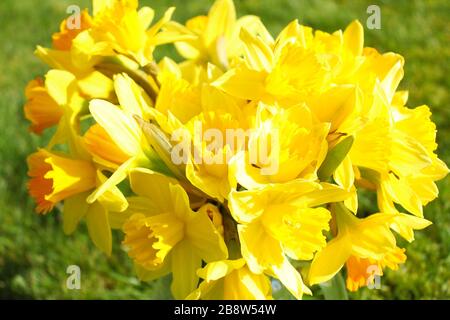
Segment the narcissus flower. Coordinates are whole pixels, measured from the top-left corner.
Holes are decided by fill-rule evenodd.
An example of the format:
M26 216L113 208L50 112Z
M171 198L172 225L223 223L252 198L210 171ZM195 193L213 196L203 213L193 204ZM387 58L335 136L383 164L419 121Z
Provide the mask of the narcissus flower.
M85 216L89 233L94 243L107 254L111 254L112 238L107 214L108 210L119 211L125 210L128 204L118 189L112 188L95 202L90 205L85 201L88 195L98 184L103 183L106 179L89 160L74 159L41 149L28 157L28 163L30 180L28 186L30 195L34 198L37 204L36 211L43 214L47 213L53 209L58 202L64 201L63 218L63 225L65 233L69 234L74 232L80 220Z
M195 291L188 296L187 299L198 299L217 300L221 299L228 300L262 300L271 299L271 284L269 279L266 275L252 273L247 266L244 259L238 259L236 260L226 260L213 262L208 264L203 268L198 271L198 275L204 280Z
M31 177L28 188L31 194L37 202L37 207L36 209L38 213L47 213L52 210L55 204L62 200L79 193L92 189L95 185L95 176L96 178L95 168L90 162L72 159L51 153L44 149L40 149L39 151L29 156L27 161L29 169L28 175Z
M31 123L30 130L37 134L41 134L44 129L51 127L57 124L63 115L63 110L48 93L44 85L44 80L37 78L34 80L30 81L26 88L25 94L27 99L24 109L25 116Z
M238 223L238 231L242 248L242 254L252 272L257 273L267 272L276 277L286 286L295 297L301 298L303 292L310 293L309 289L303 284L300 274L290 263L285 255L298 260L310 260L315 252L325 246L326 240L322 232L329 229L328 223L331 217L329 211L324 208L315 208L327 202L342 201L348 196L346 191L335 186L326 184L322 185L312 182L297 180L288 183L268 186L261 190L234 192L230 193L230 207L232 215Z
M316 173L325 157L327 150L326 139L330 125L318 121L306 105L298 105L286 109L276 106L268 106L261 103L256 112L255 126L249 134L247 150L240 152L233 160L233 168L236 179L239 184L248 189L257 188L269 183L281 183L291 181L297 178L309 179L313 181L317 179Z
M115 84L119 101L121 105L117 106L105 100L91 100L89 110L96 121L103 129L113 143L109 144L104 144L105 140L101 141L102 147L110 148L109 154L114 156L113 162L119 163L122 160L127 160L118 167L107 181L96 189L94 193L89 197L88 201L93 202L110 188L115 186L126 178L128 173L132 168L142 166L163 172L168 173L167 169L164 163L157 155L148 143L140 126L133 116L145 116L145 108L149 108L148 104L148 99L143 92L138 91L133 93L131 86L136 85L127 77L119 75L115 78ZM99 148L94 154L100 152ZM91 143L96 143L91 140Z
M356 218L354 214L347 210L343 204L338 204L333 206L333 212L335 216L337 228L337 235L334 239L330 241L324 249L317 253L311 265L309 273L309 283L314 284L324 282L332 278L350 258L349 267L354 267L355 259L367 259L383 265L396 265L392 255L399 250L396 246L396 241L394 235L390 229L396 218L396 214L377 213L363 219ZM428 221L424 220L421 225L410 225L411 228L421 229L430 224Z
M222 237L205 211L193 212L190 207L188 196L181 186L162 175L146 170L135 169L130 174L131 189L139 196L132 201L147 202L144 210L135 213L124 223L123 228L125 235L124 245L129 248L128 254L142 270L145 278L156 272L158 274L171 272L173 277L172 292L176 298L184 298L197 287L198 281L196 270L201 267L202 260L208 262L227 258L227 249Z
M81 11L79 29L72 29L65 19L53 37L53 49L38 47L35 54L51 67L43 80L32 80L26 88L25 116L31 123L30 130L38 134L50 127L57 127L46 146L28 157L30 195L37 203L36 212L45 214L62 204L64 233L71 235L84 220L93 243L107 255L111 255L113 243L111 228L123 233L123 247L134 264L139 280L149 281L172 274L171 293L176 299L272 299L271 279L278 279L296 299L312 292L309 286L332 280L344 267L348 291L375 284L387 269L395 270L407 260L405 249L398 246L397 235L409 242L414 241L414 231L426 228L432 223L424 218L424 207L438 196L436 181L444 178L450 170L437 154L436 129L429 106L407 107L407 91L398 91L405 62L401 55L364 47L364 27L355 20L345 30L329 33L291 22L274 38L257 16L247 16L237 19L233 0L217 0L206 16L193 17L184 25L172 20L173 7L160 14L161 19L153 23L156 13L149 7L139 8L138 0L93 0L93 12ZM167 55L157 62L155 52L162 44L173 44L184 60L178 62ZM370 209L361 210L358 201L370 192L377 199Z
M154 17L154 10L148 7L144 7L138 10L138 0L128 0L126 1L100 1L96 3L94 16L92 22L92 26L79 34L73 41L73 52L80 58L84 59L86 63L93 63L101 57L108 56L113 56L117 53L130 56L143 66L151 62L153 51L156 45L169 41L157 35L163 25L169 21L175 8L168 9L161 20L150 27Z
M375 276L383 276L383 268L388 267L393 270L397 270L400 264L404 263L406 260L405 250L397 247L390 252L386 253L382 259L376 260L369 258L361 258L352 256L346 261L347 277L346 284L349 291L357 291L359 288L370 285L375 285Z
M222 68L227 68L232 60L240 55L243 51L243 44L239 38L239 33L242 27L248 28L252 33L269 38L271 37L258 17L254 16L246 16L236 19L236 13L234 4L232 0L217 0L211 8L207 16L198 16L188 20L185 26L173 21L166 24L165 28L168 34L172 34L180 39L175 39L175 46L178 51L184 58L203 64L210 62Z

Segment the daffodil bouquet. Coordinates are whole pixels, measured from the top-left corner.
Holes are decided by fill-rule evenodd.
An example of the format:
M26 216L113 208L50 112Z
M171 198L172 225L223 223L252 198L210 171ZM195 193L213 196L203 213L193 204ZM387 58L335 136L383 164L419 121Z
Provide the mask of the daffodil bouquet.
M356 20L345 29L329 34L291 21L274 39L257 16L237 17L232 0L217 0L207 15L194 17L183 25L171 19L174 8L168 9L156 23L154 10L148 7L138 8L138 0L93 0L92 14L85 10L61 23L60 30L52 36L53 48L38 47L35 54L52 68L45 76L31 81L26 89L25 117L31 122L31 131L39 135L47 128L56 127L48 144L28 157L29 192L36 202L36 212L46 214L57 208L63 211L63 231L71 235L83 219L94 244L107 255L112 254L111 228L123 231L122 246L134 263L137 276L145 282L171 274L171 291L175 299L272 299L271 280L278 279L296 299L311 293L310 286L329 281L345 267L347 288L352 291L372 283L386 268L395 269L406 260L405 250L396 245L396 234L410 242L414 240L414 230L426 228L431 222L423 218L423 207L439 195L435 181L444 178L450 170L436 155L436 128L426 105L411 109L407 105L408 92L396 90L403 76L404 59L396 53L383 53L363 46L363 26ZM162 45L173 45L182 58L175 61L167 56L156 62L153 53ZM375 193L378 210L358 210L358 194Z

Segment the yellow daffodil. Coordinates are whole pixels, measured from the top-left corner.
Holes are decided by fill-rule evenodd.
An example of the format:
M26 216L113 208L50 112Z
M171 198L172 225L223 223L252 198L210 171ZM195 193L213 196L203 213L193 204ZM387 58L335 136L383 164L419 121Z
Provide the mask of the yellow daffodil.
M408 211L423 218L422 208L437 197L438 191L435 181L442 179L448 174L449 170L444 162L439 159L435 153L436 147L436 127L430 119L431 114L427 106L422 106L412 109L403 106L393 107L392 151L389 161L389 171L381 172L379 183L379 204L381 209L387 211L395 211L394 202L399 204Z
M238 150L242 149L245 140L237 138L232 141L226 139L228 135L226 130L237 130L241 129L240 122L229 113L213 112L205 112L192 119L186 126L190 137L192 137L192 151L188 158L186 169L186 176L192 184L210 196L221 201L227 198L231 188L228 177L228 164L229 160Z
M25 116L31 123L30 130L37 134L41 134L44 129L51 127L59 123L64 111L49 94L44 85L44 81L40 78L36 78L35 80L30 81L26 88L25 94L27 99L27 101L24 107Z
M295 180L284 184L270 185L261 190L251 191L230 192L230 209L234 219L239 223L237 227L242 248L242 254L252 272L257 273L265 272L278 278L296 298L300 298L304 292L310 293L309 289L303 284L300 274L290 263L285 255L294 259L309 260L313 257L313 253L326 245L325 237L322 232L329 229L328 223L331 217L329 211L324 208L317 207L327 202L342 201L349 195L346 191L330 184L322 184L299 180Z
M210 9L207 16L197 16L187 21L185 26L173 21L167 23L165 28L167 33L179 38L174 44L180 54L185 58L203 64L210 62L225 69L228 67L232 59L238 57L243 51L243 44L239 37L239 33L242 27L246 28L254 34L258 34L266 39L273 41L270 35L258 17L254 16L247 16L237 19L234 4L232 0L217 0Z
M362 219L355 217L354 214L347 210L343 204L337 204L333 206L333 212L335 216L337 228L337 236L326 244L328 245L316 254L310 268L309 275L309 283L314 284L321 283L329 280L340 270L347 260L351 258L350 263L355 262L354 258L363 259L369 259L369 261L376 261L389 263L389 256L397 251L395 236L390 229L393 223L398 222L396 214L382 213L376 213ZM430 224L426 220L421 224L409 224L410 227L420 229Z
M326 62L317 55L312 48L307 48L299 42L287 41L280 41L286 32L281 32L279 38L273 43L265 41L261 37L253 35L243 27L240 32L240 37L244 44L244 59L221 77L214 84L228 93L243 99L262 101L270 103L276 100L283 104L297 104L304 101L306 96L320 92L324 90L329 80L327 74L329 67Z
M347 275L346 285L348 290L352 291L356 291L360 288L369 285L374 285L375 280L375 276L383 276L383 268L388 267L393 270L397 270L399 264L403 264L406 260L405 249L396 247L390 252L386 253L382 259L376 260L369 258L361 258L353 256L350 256L346 263Z
M190 209L188 196L180 185L164 176L144 169L135 169L130 172L131 189L140 197L134 201L146 201L147 205L144 210L135 213L124 223L123 228L125 235L124 245L130 248L128 252L140 270L141 277L145 279L151 278L154 273L159 274L173 272L172 292L176 298L184 298L197 287L198 282L197 269L201 267L201 261L211 262L227 258L227 249L222 237L204 211L194 212Z
M144 117L148 105L149 99L145 97L145 93L138 91L133 91L136 85L129 77L118 75L115 79L115 85L120 105L119 107L107 101L95 99L90 102L90 112L95 120L105 131L114 144L105 145L104 143L102 147L109 147L110 151L109 155L113 155L114 151L116 158L112 161L117 163L126 159L113 173L109 179L92 193L88 199L89 204L93 202L111 187L115 186L126 178L130 169L141 166L161 171L170 175L170 173L164 163L155 152L148 143L139 124L135 120L135 116Z
M197 115L202 111L201 104L201 87L187 80L180 67L172 60L166 59L160 63L160 71L158 78L160 85L160 90L156 101L154 110L152 110L152 116L164 130L170 134L176 129L187 122L193 117Z
M69 72L76 78L79 91L85 98L113 99L113 90L114 92L113 82L109 77L99 71L95 70L93 66L85 67L81 67L77 65L76 60L69 51L65 51L49 49L38 46L35 53L40 59L54 69Z
M45 214L52 210L57 203L64 200L64 210L63 223L65 233L69 234L75 231L79 221L85 216L89 233L94 243L103 251L109 255L111 252L112 238L106 210L122 211L126 208L127 202L118 189L114 188L100 198L98 202L88 205L86 199L89 194L98 184L107 179L88 161L70 158L64 155L56 154L41 148L39 151L29 156L28 163L30 180L28 186L30 193L37 203L36 212Z
M266 275L252 273L246 265L245 260L241 258L236 260L225 260L208 263L204 268L198 270L197 274L203 279L198 288L187 297L187 299L226 300L259 300L272 299L271 294L271 284L269 279Z
M282 183L298 178L317 180L316 172L325 157L327 150L326 138L328 133L329 125L325 123L319 123L306 105L299 105L286 109L275 106L267 106L261 103L256 113L255 126L250 133L247 150L240 152L233 160L232 169L238 183L248 189L257 188L269 183Z
M150 27L154 17L154 10L148 7L144 7L138 10L138 1L102 1L95 5L95 13L92 22L92 26L88 29L78 34L72 43L72 54L76 56L78 63L82 64L93 65L98 62L101 57L109 56L113 56L117 53L130 56L137 61L140 65L144 66L152 61L153 51L156 45L170 41L157 34L163 25L169 21L175 8L168 9L160 21Z
M96 179L95 167L90 163L86 161L69 159L49 152L44 149L40 149L39 151L29 156L28 161L29 170L28 174L31 178L29 185L30 194L35 198L37 205L36 209L38 213L46 213L52 210L55 204L62 200L74 195L91 189L95 187L95 177Z
M155 120L163 130L170 134L175 130L186 124L194 117L200 115L201 112L222 112L229 113L236 117L239 117L242 109L245 109L245 101L232 97L212 86L211 83L224 73L215 66L209 63L206 67L191 65L178 65L172 59L165 58L159 65L158 81L160 86L154 109L150 110L151 118Z

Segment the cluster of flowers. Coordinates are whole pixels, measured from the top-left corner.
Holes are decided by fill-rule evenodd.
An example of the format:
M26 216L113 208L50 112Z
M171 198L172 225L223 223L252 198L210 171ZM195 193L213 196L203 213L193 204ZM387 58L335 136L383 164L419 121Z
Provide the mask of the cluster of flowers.
M404 58L394 53L382 53L363 46L363 28L359 22L353 22L342 32L327 33L291 22L274 39L256 15L237 18L232 0L217 0L207 15L194 17L182 25L171 19L174 8L168 9L159 21L153 23L155 12L149 7L138 8L138 0L93 0L93 15L86 10L79 15L78 28L69 28L67 21L61 22L60 31L53 35L53 48L38 47L35 54L51 67L44 79L32 80L26 88L27 101L24 110L34 133L41 134L47 128L56 127L48 144L29 156L29 193L36 200L38 213L46 214L62 203L64 233L72 234L81 220L85 220L92 242L109 256L112 248L111 229L121 229L124 235L123 246L134 263L138 277L146 281L172 274L171 294L178 299L272 299L271 278L277 279L298 299L311 292L308 286L328 281L345 266L348 290L356 290L387 267L395 269L406 260L405 249L397 247L395 233L412 242L415 229L423 229L431 223L423 217L423 207L439 195L434 181L444 178L449 170L436 154L436 129L427 105L411 109L406 106L408 92L396 90L403 75ZM156 47L172 43L183 60L179 63L166 57L157 62L152 55ZM378 212L358 211L358 196L362 191L376 194ZM197 134L199 125L206 134ZM193 161L199 153L203 161ZM177 148L181 142L190 148ZM225 136L237 139L218 139Z

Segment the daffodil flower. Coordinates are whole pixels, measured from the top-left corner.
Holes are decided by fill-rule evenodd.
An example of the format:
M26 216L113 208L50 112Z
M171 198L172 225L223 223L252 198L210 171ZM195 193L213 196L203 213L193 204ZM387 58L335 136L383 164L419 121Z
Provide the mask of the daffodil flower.
M268 39L272 39L270 35L258 17L249 15L236 19L236 13L233 1L229 0L217 0L210 9L207 16L197 16L187 21L185 26L173 21L167 23L165 27L166 33L172 35L175 39L175 46L180 54L185 58L201 64L205 64L210 62L222 68L227 69L231 61L242 53L244 44L239 38L239 32L243 26L252 32Z
M37 203L36 212L45 214L52 210L57 203L64 201L63 218L63 227L66 234L73 233L81 219L85 216L91 240L102 250L110 256L112 244L112 239L107 210L120 211L125 210L128 204L120 191L116 188L112 188L95 202L89 205L86 200L89 194L98 184L103 183L106 179L89 161L76 159L50 152L44 149L40 150L28 157L29 174L31 178L28 187L30 193Z
M188 196L182 187L175 181L149 170L141 169L135 169L130 172L131 189L139 196L133 200L147 203L144 209L135 213L128 218L123 225L123 230L125 234L124 245L129 248L128 253L139 269L138 274L144 279L150 279L157 275L173 273L172 292L177 299L184 298L196 288L199 280L196 272L201 266L202 261L211 262L227 258L227 249L223 239L208 216L204 211L194 212L190 208Z
M110 56L114 56L116 52L124 55L133 57L141 66L145 66L153 60L152 56L155 46L170 41L157 34L163 25L169 21L175 8L168 9L160 20L150 27L155 14L153 9L149 7L144 7L137 11L138 1L132 1L100 1L95 4L94 9L94 15L91 26L77 35L73 40L72 45L72 53L79 64L93 65L100 61L101 57Z
M308 48L301 42L294 42L289 39L283 39L284 35L291 26L290 24L275 41L253 35L245 28L240 29L240 37L244 45L244 59L214 82L215 86L234 96L244 99L260 101L272 103L276 100L280 103L287 105L299 104L307 96L324 90L329 80L327 76L328 65L312 48Z
M300 299L304 292L310 294L310 290L304 285L299 273L291 264L285 255L293 259L306 260L312 259L315 251L319 250L326 245L326 240L322 232L329 229L329 222L331 216L328 210L319 206L328 202L343 201L349 195L346 191L336 186L328 184L320 184L299 179L282 184L269 185L262 189L251 191L230 192L229 204L233 217L238 223L237 227L242 249L242 255L251 271L258 274L265 272L278 278L295 297Z
M225 260L208 263L204 268L198 270L197 274L203 279L198 288L187 297L187 299L227 300L261 300L272 299L271 292L271 284L269 278L265 275L252 273L246 265L245 260L241 258L236 260Z
M63 110L49 94L44 85L44 81L40 78L36 78L28 83L25 92L27 100L24 109L25 117L31 122L30 131L31 131L37 134L41 134L43 130L58 124L63 114Z
M319 123L306 105L300 105L285 109L277 106L267 106L261 103L256 112L256 120L254 126L251 130L247 149L239 152L231 161L232 178L247 189L259 188L269 183L284 183L298 178L309 179L313 181L317 179L317 171L325 157L328 145L326 139L328 133L329 125L325 123Z
M154 169L165 173L169 175L171 174L163 162L151 147L145 137L141 127L136 121L134 117L139 116L144 117L146 111L149 106L149 101L132 80L128 77L119 75L115 79L115 85L118 95L120 106L114 105L108 101L95 99L90 102L90 110L91 114L96 121L104 130L113 143L108 145L103 143L106 140L100 140L101 148L109 146L111 153L118 157L112 160L117 163L126 159L126 161L120 164L107 181L96 189L88 198L88 202L92 203L100 196L110 188L118 184L126 178L128 173L132 168L139 167L145 167Z
M389 263L389 256L397 250L395 237L390 229L393 223L397 222L398 216L392 213L376 213L362 219L357 218L342 204L338 204L333 205L333 212L335 216L337 228L337 236L327 243L326 247L317 252L311 264L308 278L310 284L315 284L324 282L332 278L343 266L350 258L350 265L355 262L354 257L361 259L367 259L380 262ZM430 224L427 220L421 222L412 220L404 221L411 228L421 229ZM409 219L403 215L401 219Z
M353 256L350 256L346 263L347 275L346 285L348 290L355 292L361 287L371 284L375 281L375 276L382 276L384 267L388 267L393 270L397 270L399 265L404 263L406 260L405 249L396 247L391 251L387 252L381 260L375 260L371 258L361 258Z

